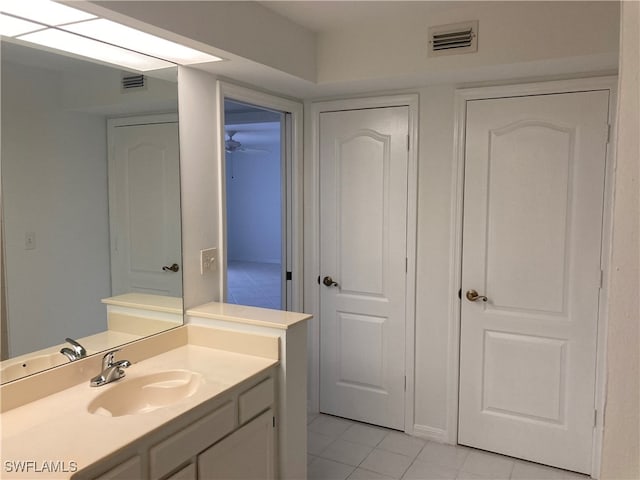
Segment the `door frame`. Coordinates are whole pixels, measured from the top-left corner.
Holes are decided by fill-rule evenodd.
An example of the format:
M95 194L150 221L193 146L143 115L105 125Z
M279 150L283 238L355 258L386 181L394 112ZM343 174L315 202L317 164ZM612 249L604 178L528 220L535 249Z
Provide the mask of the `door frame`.
M595 428L592 455L592 476L599 474L603 431L603 416L606 393L606 343L608 279L609 275L611 236L612 236L613 178L615 155L614 129L617 82L617 76L604 76L590 78L474 88L463 88L455 90L454 109L454 146L453 150L451 214L452 219L450 237L452 239L450 251L451 273L449 290L452 294L449 309L449 334L447 368L447 443L458 444L458 420L461 301L457 293L461 290L462 270L462 251L466 118L466 102L472 100L582 92L598 90L608 90L610 94L608 115L610 130L606 153L603 220L602 225L601 268L603 272L603 278L599 296L599 307L597 324L595 405L596 409Z
M220 148L217 153L218 177L219 181L218 216L220 223L218 238L220 265L219 297L224 302L227 289L227 234L225 152L224 100L229 99L284 113L291 114L290 130L291 140L290 145L286 145L282 152L286 157L285 162L286 178L282 185L289 200L283 223L288 230L285 241L287 242L287 258L283 258L288 272L292 272L291 285L287 286L288 300L288 309L301 312L303 308L303 292L304 280L303 257L303 111L303 103L218 80L217 85L218 112L217 133ZM285 121L282 129L288 128Z
M305 286L304 299L305 311L314 315L309 325L308 342L309 348L308 411L316 414L319 410L320 370L320 290L316 279L320 273L320 251L319 246L320 224L320 197L319 140L320 114L324 112L405 106L409 109L409 132L407 202L407 269L405 333L405 372L406 378L404 428L406 433L412 434L414 427L415 314L416 306L417 215L418 189L418 128L419 98L418 94L406 94L341 100L311 102L307 104L307 120L311 126L305 144L305 236Z

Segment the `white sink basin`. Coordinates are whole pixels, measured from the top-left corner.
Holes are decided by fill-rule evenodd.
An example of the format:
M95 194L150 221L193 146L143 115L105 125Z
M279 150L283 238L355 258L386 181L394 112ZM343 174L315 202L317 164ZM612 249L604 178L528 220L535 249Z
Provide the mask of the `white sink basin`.
M155 373L132 379L124 378L111 387L107 386L108 390L96 397L88 406L88 411L93 414L113 417L127 415L142 414L175 404L189 397L195 393L203 382L202 376L198 373L185 370L173 370Z
M39 372L43 370L64 364L68 362L67 358L58 352L55 353L40 355L29 358L23 360L4 367L0 371L0 379L2 382L6 382L18 379L31 374Z

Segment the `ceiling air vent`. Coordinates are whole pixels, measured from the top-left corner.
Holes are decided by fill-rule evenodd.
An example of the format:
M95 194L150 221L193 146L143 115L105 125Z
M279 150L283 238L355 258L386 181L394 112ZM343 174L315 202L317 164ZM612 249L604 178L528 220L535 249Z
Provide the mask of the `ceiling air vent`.
M478 21L470 21L461 23L430 27L429 30L429 49L428 56L436 56L477 52Z
M121 88L122 92L128 92L136 90L146 89L146 77L141 74L123 74L121 81Z

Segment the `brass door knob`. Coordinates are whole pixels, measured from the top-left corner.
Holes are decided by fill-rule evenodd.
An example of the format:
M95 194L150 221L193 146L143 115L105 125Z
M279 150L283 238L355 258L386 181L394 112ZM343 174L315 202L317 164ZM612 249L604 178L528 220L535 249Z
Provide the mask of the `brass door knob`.
M338 283L333 280L330 276L325 276L323 280L322 281L325 286L329 287L333 287L333 286L337 287L338 285Z
M469 301L474 302L480 300L484 302L488 302L486 301L488 300L486 296L479 295L477 291L472 289L466 292L466 297Z

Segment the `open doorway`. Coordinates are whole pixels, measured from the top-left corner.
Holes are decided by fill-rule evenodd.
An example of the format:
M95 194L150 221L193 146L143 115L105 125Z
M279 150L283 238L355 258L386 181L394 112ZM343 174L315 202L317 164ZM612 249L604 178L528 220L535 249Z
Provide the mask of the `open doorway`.
M286 223L286 177L285 158L283 146L285 114L236 101L226 99L224 103L225 133L225 162L227 245L227 303L286 310L286 278L287 234Z

